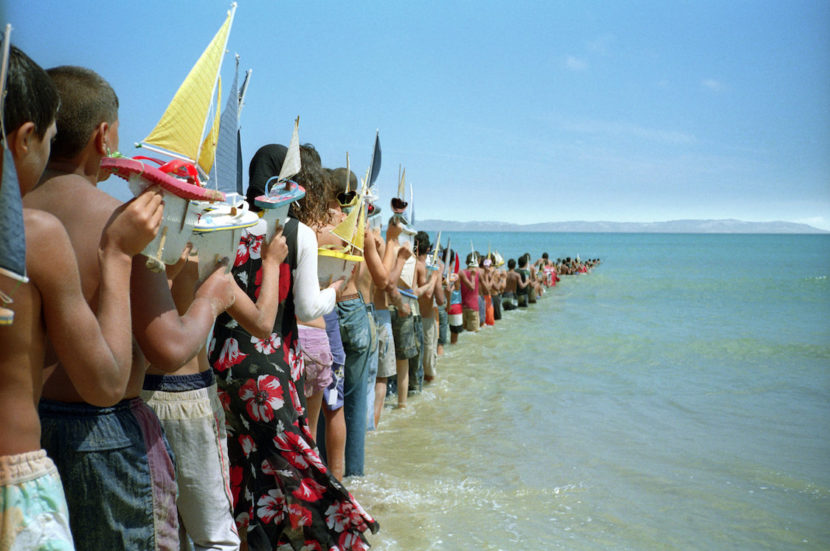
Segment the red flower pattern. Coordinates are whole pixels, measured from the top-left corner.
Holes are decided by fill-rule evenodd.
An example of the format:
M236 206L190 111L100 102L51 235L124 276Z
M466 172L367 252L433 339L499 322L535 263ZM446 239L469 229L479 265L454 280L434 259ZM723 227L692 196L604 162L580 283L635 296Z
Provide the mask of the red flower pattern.
M312 518L311 511L305 507L297 503L291 503L288 507L289 518L292 528L296 529L302 526L307 526L311 524Z
M240 388L239 393L240 398L246 402L246 408L249 415L254 421L268 422L272 421L274 417L274 411L279 409L284 405L283 392L279 379L271 375L260 375L256 380L250 379Z
M239 345L237 340L233 338L229 338L224 341L219 357L213 364L214 369L220 372L224 372L229 368L242 362L248 355L239 351Z
M322 497L325 492L326 488L311 478L304 478L301 482L299 487L292 492L292 495L298 499L309 502L316 502Z
M257 517L267 524L273 522L280 523L284 517L285 500L282 492L278 489L273 489L268 491L268 495L262 495L257 502Z
M250 456L251 453L257 450L256 444L253 438L249 435L245 434L246 435L240 435L238 439L239 443L246 458Z
M240 239L237 249L234 265L236 267L242 266L251 259L259 259L261 254L261 247L263 236L255 236L245 231Z
M254 346L256 350L264 354L269 355L273 353L280 348L281 340L277 333L272 333L267 339L260 339L251 335L251 342Z

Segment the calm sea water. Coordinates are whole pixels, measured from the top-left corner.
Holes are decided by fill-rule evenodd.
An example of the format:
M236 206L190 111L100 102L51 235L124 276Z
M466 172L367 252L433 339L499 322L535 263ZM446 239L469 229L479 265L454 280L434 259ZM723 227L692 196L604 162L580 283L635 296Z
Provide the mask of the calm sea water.
M830 549L830 235L738 235L455 233L452 243L466 253L473 239L478 250L498 249L506 258L524 253L603 258L603 263L592 274L568 277L530 310L506 313L505 319L477 334L465 334L439 361L439 379L401 411L385 408L380 426L367 440L367 477L347 480L351 490L381 524L381 532L370 540L380 550L652 549Z

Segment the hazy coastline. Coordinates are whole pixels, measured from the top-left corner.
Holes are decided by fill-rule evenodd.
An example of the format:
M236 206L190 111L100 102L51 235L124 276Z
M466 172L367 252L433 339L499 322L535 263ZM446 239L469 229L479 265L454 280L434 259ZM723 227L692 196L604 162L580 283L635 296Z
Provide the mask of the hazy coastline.
M584 232L597 233L706 233L787 234L825 234L830 232L805 224L781 221L763 222L744 221L732 219L678 220L655 222L571 221L522 224L503 222L475 221L465 222L428 219L418 221L418 228L426 231L493 232L571 232L580 233Z

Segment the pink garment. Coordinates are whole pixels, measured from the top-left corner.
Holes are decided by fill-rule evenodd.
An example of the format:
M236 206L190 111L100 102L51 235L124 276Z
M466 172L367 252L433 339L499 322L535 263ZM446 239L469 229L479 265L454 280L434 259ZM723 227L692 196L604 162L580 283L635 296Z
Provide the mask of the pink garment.
M325 329L302 325L298 325L298 337L304 360L305 374L304 395L308 397L328 387L332 380L332 373L331 369L333 358L328 337Z
M469 290L462 280L461 284L462 304L464 308L472 309L477 311L479 307L478 299L479 295L479 280L478 271L472 272L468 269L463 271L468 279L472 279L474 282L474 288Z

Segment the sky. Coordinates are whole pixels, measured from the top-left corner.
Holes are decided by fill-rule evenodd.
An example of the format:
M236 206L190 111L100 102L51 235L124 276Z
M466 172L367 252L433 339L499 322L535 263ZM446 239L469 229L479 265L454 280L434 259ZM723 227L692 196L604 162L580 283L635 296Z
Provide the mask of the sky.
M358 176L368 169L375 132L379 129L383 162L378 184L384 208L396 191L399 165L414 188L416 219L531 223L574 220L644 222L684 219L725 219L802 222L830 231L830 1L535 1L316 2L239 0L222 73L226 91L233 75L233 53L240 56L241 69L254 69L241 119L244 166L262 144L289 142L295 116L300 116L300 141L316 146L326 167L344 166L347 152ZM4 4L2 18L13 25L12 41L44 68L69 64L93 68L112 84L120 100L120 152L126 155L140 154L131 144L144 138L155 125L180 84L224 20L230 2L224 0L160 1L15 0ZM130 196L124 182L111 178L101 186L123 200Z

